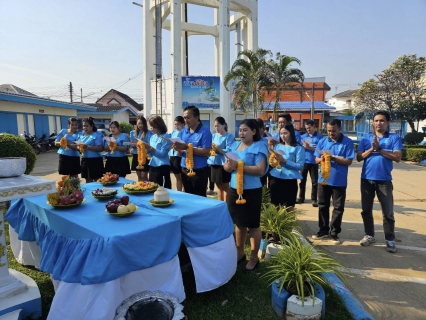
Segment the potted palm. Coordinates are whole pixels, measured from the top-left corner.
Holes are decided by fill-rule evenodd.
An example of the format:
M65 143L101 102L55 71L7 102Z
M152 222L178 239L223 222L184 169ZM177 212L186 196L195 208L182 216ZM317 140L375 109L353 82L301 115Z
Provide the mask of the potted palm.
M323 302L315 295L316 291L323 292L323 290L318 290L318 286L329 286L329 284L322 274L331 272L334 273L346 282L346 277L342 271L344 268L341 264L322 252L316 250L310 245L304 242L297 236L297 240L287 241L285 247L274 255L271 260L272 264L268 267L269 271L263 276L269 279L275 290L280 294L284 291L288 301L283 301L282 311L287 307L287 313L295 314L295 310L289 310L290 306L290 298L292 305L299 305L303 310L304 316L310 310L315 317L308 319L320 319ZM297 297L290 297L295 294ZM318 308L320 312L318 317Z

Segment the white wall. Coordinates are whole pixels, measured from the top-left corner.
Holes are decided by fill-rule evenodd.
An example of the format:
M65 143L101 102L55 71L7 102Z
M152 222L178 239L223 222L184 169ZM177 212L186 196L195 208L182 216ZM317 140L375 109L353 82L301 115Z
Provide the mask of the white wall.
M24 115L22 114L17 114L17 122L18 130L18 134L24 134L22 133L26 130L25 126L25 122Z

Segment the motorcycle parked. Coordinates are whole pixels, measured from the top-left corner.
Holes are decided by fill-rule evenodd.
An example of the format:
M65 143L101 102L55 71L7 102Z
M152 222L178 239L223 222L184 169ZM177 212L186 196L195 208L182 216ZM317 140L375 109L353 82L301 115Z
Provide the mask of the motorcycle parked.
M44 152L49 151L51 147L48 140L46 139L47 135L45 134L43 134L37 142L41 147L41 151Z
M55 148L53 147L58 148L55 146L55 142L57 135L56 133L52 133L52 135L51 133L48 139L49 143L49 144L51 148Z
M27 143L31 145L34 150L37 156L42 150L42 148L38 141L36 139L35 135L30 136L24 131L24 132L22 135L21 133L21 137L25 139Z

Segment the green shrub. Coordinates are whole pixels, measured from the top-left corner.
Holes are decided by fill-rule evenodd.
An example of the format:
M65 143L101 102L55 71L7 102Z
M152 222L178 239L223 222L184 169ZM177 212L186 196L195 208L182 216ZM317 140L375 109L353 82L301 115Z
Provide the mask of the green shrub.
M120 128L120 132L128 134L130 134L130 133L134 128L135 127L131 124L126 122L120 122L119 124Z
M411 133L407 133L404 138L404 144L411 145L416 145L423 141L424 136L423 133L415 132L409 132Z
M402 159L408 161L419 162L422 160L426 159L426 148L406 148L408 149L404 149L402 155Z
M25 157L27 161L26 169L25 174L29 174L34 168L36 160L36 155L33 149L26 141L19 137L11 134L5 133L0 133L0 157Z

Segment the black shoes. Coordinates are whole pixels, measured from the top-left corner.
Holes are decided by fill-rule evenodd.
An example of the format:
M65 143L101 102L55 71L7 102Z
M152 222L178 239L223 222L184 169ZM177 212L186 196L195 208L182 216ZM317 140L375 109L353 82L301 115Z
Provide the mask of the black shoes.
M296 204L300 204L304 203L304 199L298 198L296 200Z
M316 200L312 200L312 206L314 207L318 207L318 201Z

